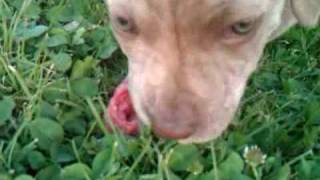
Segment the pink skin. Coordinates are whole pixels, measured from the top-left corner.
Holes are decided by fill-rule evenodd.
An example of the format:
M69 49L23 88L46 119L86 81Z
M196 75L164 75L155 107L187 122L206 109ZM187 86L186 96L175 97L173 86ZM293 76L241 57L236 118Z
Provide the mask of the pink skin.
M138 132L138 127L139 125L137 117L132 105L128 89L128 82L125 78L122 82L115 90L113 95L109 102L109 104L107 110L109 116L114 126L121 130L124 133L128 135L136 135ZM110 125L107 121L106 127L110 130L111 130Z

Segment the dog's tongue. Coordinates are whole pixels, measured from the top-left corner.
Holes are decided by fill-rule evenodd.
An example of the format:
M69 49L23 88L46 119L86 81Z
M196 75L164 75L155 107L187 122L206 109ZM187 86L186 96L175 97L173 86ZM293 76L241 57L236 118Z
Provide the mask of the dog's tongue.
M107 108L107 112L111 121L115 127L116 127L122 131L126 134L131 135L136 135L138 132L138 120L135 112L133 108L128 89L128 84L127 80L123 80L121 84L115 89L114 93L109 102L109 104ZM106 124L107 128L111 130L110 125L108 121L107 120Z

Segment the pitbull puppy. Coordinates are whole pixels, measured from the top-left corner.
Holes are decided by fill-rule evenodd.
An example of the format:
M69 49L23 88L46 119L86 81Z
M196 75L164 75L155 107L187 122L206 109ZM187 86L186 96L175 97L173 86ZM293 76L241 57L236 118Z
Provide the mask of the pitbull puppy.
M115 36L119 43L121 48L129 60L129 71L128 76L129 90L133 103L134 108L140 120L149 125L158 136L177 139L180 143L198 143L208 141L218 136L225 130L232 119L237 108L250 74L254 71L266 44L297 23L307 26L312 26L317 24L320 13L320 0L106 0Z

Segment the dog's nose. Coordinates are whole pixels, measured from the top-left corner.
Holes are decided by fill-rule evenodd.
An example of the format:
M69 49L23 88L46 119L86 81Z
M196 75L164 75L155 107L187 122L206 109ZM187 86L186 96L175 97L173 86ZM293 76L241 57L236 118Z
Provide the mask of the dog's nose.
M177 124L158 121L159 122L153 122L152 125L153 132L157 135L161 137L173 139L183 139L188 137L194 132L193 127L189 126L180 126Z
M194 132L196 128L196 120L194 111L188 106L183 104L181 104L177 106L179 107L173 108L169 106L165 107L166 106L159 106L154 109L153 113L148 113L149 118L150 116L153 131L155 134L161 137L175 139L183 139L188 137L192 135Z

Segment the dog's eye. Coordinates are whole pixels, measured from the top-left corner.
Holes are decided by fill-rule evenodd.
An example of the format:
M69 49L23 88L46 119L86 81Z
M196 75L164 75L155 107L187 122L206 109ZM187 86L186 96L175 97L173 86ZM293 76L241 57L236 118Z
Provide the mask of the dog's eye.
M249 33L253 29L254 25L254 21L242 21L237 23L236 23L233 25L231 27L232 32L238 35L245 35Z
M125 17L120 16L116 16L118 17L115 17L113 21L114 21L114 24L117 29L125 32L129 32L133 30L133 25L130 19Z

